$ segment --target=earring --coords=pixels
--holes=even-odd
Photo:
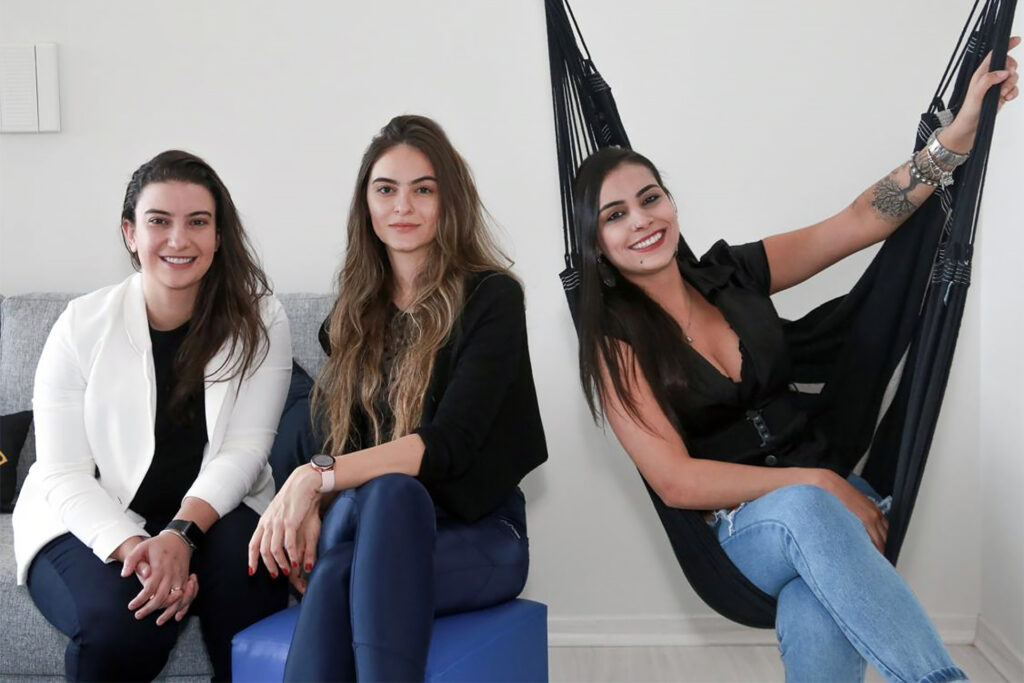
[[[611,266],[605,259],[603,254],[599,254],[597,260],[597,267],[599,276],[603,284],[608,287],[615,287],[616,283],[616,277],[614,269]]]

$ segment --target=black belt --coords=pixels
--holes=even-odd
[[[772,466],[781,464],[777,452],[792,442],[793,438],[804,431],[807,426],[807,415],[797,404],[796,398],[789,391],[783,391],[758,408],[746,410],[744,415],[719,431],[703,436],[688,438],[688,445],[693,457],[732,462],[742,462]],[[749,462],[753,458],[758,458],[759,462]]]

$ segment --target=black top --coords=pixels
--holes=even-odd
[[[687,384],[669,395],[675,418],[691,456],[753,465],[828,467],[828,451],[823,435],[809,424],[798,395],[790,389],[794,364],[781,321],[769,297],[771,275],[762,242],[731,246],[720,240],[699,261],[682,255],[677,263],[685,280],[721,311],[725,319],[739,338],[742,362],[740,382],[732,382],[690,345],[682,344]]]
[[[468,523],[481,518],[507,499],[524,475],[547,459],[547,451],[530,363],[522,288],[514,278],[502,273],[486,272],[469,275],[465,305],[446,344],[438,352],[424,402],[421,425],[414,431],[424,440],[425,449],[418,477],[439,506]],[[348,441],[371,445],[372,435],[355,433]],[[353,415],[354,431],[366,430],[365,415]],[[320,340],[329,355],[329,342],[322,326]]]
[[[182,409],[173,414],[169,411],[168,402],[174,380],[173,371],[174,358],[188,331],[187,323],[171,331],[160,331],[150,328],[157,393],[155,428],[155,450],[150,466],[129,507],[144,517],[171,517],[177,512],[186,493],[199,474],[205,446],[208,440],[205,413],[205,394],[201,387],[188,398]]]

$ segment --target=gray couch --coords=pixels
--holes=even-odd
[[[17,586],[10,515],[0,513],[0,680],[42,680],[63,679],[66,638],[43,618],[36,608],[24,586]],[[34,372],[44,343],[52,325],[73,295],[57,294],[27,294],[0,299],[0,416],[30,409]],[[329,308],[331,300],[328,296],[300,294],[279,295],[290,321],[294,356],[302,367],[315,376],[325,357],[317,341],[317,331]],[[189,619],[161,677],[176,680],[208,680],[212,672],[200,635],[197,619]],[[22,481],[35,456],[33,435],[31,430],[18,464],[18,484]]]

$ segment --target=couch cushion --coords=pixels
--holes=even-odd
[[[330,311],[334,298],[328,295],[306,294],[277,294],[289,319],[293,356],[307,373],[315,379],[326,357],[319,344],[317,333],[323,321]]]
[[[31,400],[35,369],[50,329],[74,294],[27,294],[5,298],[0,304],[0,371],[0,415],[31,409]]]
[[[31,403],[35,371],[44,344],[54,323],[75,294],[26,294],[6,298],[0,301],[0,416],[32,409]],[[17,467],[18,476],[16,490],[20,488],[28,469],[35,459],[34,439],[31,433],[22,451]]]

